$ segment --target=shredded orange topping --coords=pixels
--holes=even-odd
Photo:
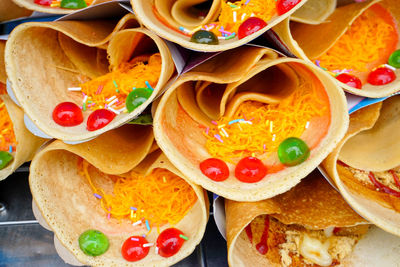
[[[115,218],[120,219],[128,218],[133,222],[148,220],[149,224],[158,227],[168,223],[172,225],[176,224],[186,215],[197,200],[196,194],[190,185],[183,179],[168,170],[159,168],[153,170],[149,175],[145,176],[138,174],[133,171],[124,176],[109,176],[114,183],[113,192],[108,192],[96,185],[96,181],[91,178],[89,168],[94,168],[86,160],[82,160],[78,162],[79,174],[87,179],[94,193],[101,196],[101,205],[105,212]]]
[[[156,87],[161,71],[162,60],[159,53],[154,53],[156,54],[136,57],[129,62],[122,63],[116,70],[80,85],[82,92],[88,96],[84,98],[83,111],[87,108],[94,110],[104,108],[108,106],[120,111],[125,110],[125,102],[128,95],[134,88],[147,88],[146,81],[153,87]]]
[[[7,92],[6,85],[0,82],[0,95],[7,94]]]
[[[321,66],[330,70],[342,70],[347,69],[358,72],[368,71],[368,64],[376,61],[385,56],[387,44],[393,39],[393,35],[397,34],[396,29],[389,24],[382,18],[370,10],[367,10],[355,20],[351,26],[341,38],[337,41],[333,47],[329,49],[326,53],[319,58]],[[378,63],[376,67],[383,63]]]
[[[7,110],[3,101],[0,98],[0,151],[10,151],[10,145],[15,152],[17,143],[14,131],[12,122],[10,118]],[[0,90],[0,94],[4,94],[5,92],[4,90]],[[0,85],[0,89],[2,88]]]
[[[285,139],[289,137],[300,137],[308,126],[307,125],[312,118],[322,116],[329,112],[327,107],[320,101],[315,88],[312,83],[303,83],[289,96],[277,104],[268,104],[252,101],[243,102],[235,113],[233,117],[223,117],[214,124],[219,125],[209,129],[207,136],[206,148],[213,157],[229,162],[234,163],[245,156],[249,156],[253,154],[263,160],[267,158],[272,152],[276,152],[280,143]]]
[[[276,0],[241,0],[233,3],[226,1],[222,1],[221,6],[221,12],[217,21],[209,25],[204,26],[204,28],[208,29],[218,36],[221,36],[222,32],[220,30],[222,25],[224,31],[232,33],[234,32],[237,33],[238,29],[242,22],[251,17],[257,17],[267,22],[273,17],[277,14],[276,7]]]

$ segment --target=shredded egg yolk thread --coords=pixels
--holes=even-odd
[[[82,92],[87,95],[85,105],[92,110],[105,108],[111,102],[107,100],[115,96],[117,100],[114,104],[114,108],[119,109],[124,108],[126,99],[129,93],[135,88],[147,88],[146,81],[154,88],[157,84],[161,73],[162,61],[161,56],[158,52],[149,56],[142,56],[136,57],[129,62],[122,63],[116,70],[87,82],[80,85]]]
[[[307,127],[307,123],[313,118],[325,115],[328,111],[318,96],[315,88],[312,83],[303,82],[292,94],[277,104],[268,104],[252,101],[243,102],[235,113],[233,117],[223,117],[214,124],[219,125],[209,129],[208,134],[202,133],[207,137],[206,148],[211,156],[234,164],[243,157],[251,155],[256,156],[262,160],[267,158],[272,152],[276,152],[280,143],[285,139],[289,137],[300,137]],[[236,123],[229,124],[233,121],[239,121]]]
[[[178,223],[190,210],[197,200],[197,195],[189,184],[184,180],[168,170],[159,168],[153,170],[149,175],[145,176],[138,174],[133,171],[123,176],[109,176],[114,182],[113,192],[107,192],[97,185],[90,175],[89,168],[95,168],[86,161],[82,159],[78,162],[78,169],[81,176],[86,178],[94,194],[101,195],[101,207],[106,213],[117,219],[129,219],[133,222],[140,220],[148,220],[151,225],[158,228],[167,223],[174,225]]]
[[[334,70],[339,70],[350,69],[350,72],[363,72],[368,71],[371,66],[367,66],[371,63],[375,62],[385,56],[386,52],[385,49],[387,45],[397,33],[395,29],[382,18],[370,10],[367,10],[358,17],[346,32],[327,52],[317,59],[322,67],[326,68],[331,71]]]

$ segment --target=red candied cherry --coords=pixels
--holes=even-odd
[[[145,245],[149,243],[148,242],[147,239],[141,236],[131,236],[124,242],[122,247],[121,250],[122,256],[123,256],[125,260],[132,262],[138,261],[144,258],[148,255],[150,248],[150,247]]]
[[[253,157],[248,157],[241,159],[238,163],[235,169],[235,175],[237,179],[243,182],[248,183],[253,183],[257,182],[261,180],[266,176],[267,172],[267,168],[262,162],[262,161],[257,158]]]
[[[35,0],[34,3],[37,4],[46,6],[50,6],[53,0]]]
[[[367,80],[368,82],[369,83],[373,85],[384,85],[390,83],[396,79],[396,75],[393,70],[390,69],[385,67],[380,67],[370,72],[370,73]]]
[[[163,257],[170,257],[176,254],[181,248],[184,242],[184,241],[188,239],[187,237],[183,235],[183,232],[175,228],[169,228],[165,230],[158,236],[156,243],[156,247],[158,248],[158,254]]]
[[[277,7],[277,11],[279,16],[284,14],[291,10],[294,7],[302,0],[278,0],[276,7]]]
[[[104,127],[108,124],[115,118],[116,114],[113,112],[107,109],[98,109],[89,115],[87,122],[87,129],[90,131],[94,131],[100,129]]]
[[[238,31],[238,38],[241,39],[245,38],[245,37],[250,35],[260,30],[266,26],[267,24],[265,21],[259,18],[255,17],[251,17],[247,19],[239,26]]]
[[[59,104],[58,104],[53,111],[52,116],[54,121],[58,124],[62,126],[67,127],[76,126],[83,122],[83,116],[82,111],[79,106],[74,103],[70,102],[64,102]]]
[[[200,163],[200,169],[203,174],[212,180],[217,181],[222,181],[226,180],[229,176],[229,169],[226,163],[223,161],[219,159],[215,158],[210,158],[205,160]]]
[[[361,80],[357,77],[346,73],[342,73],[336,77],[337,80],[351,87],[358,88],[356,89],[360,89],[362,88],[362,84]]]

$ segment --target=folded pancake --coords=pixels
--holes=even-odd
[[[352,262],[357,260],[352,254],[353,249],[368,230],[369,226],[365,220],[355,213],[337,191],[324,179],[317,169],[290,191],[270,199],[252,203],[246,202],[225,201],[226,220],[226,231],[228,247],[228,262],[230,266],[335,266],[339,264],[343,266],[352,266]]]
[[[400,226],[399,222],[400,216],[400,187],[399,178],[400,172],[399,143],[394,134],[397,130],[400,105],[400,96],[394,96],[382,102],[359,110],[350,115],[350,127],[345,137],[327,158],[322,165],[350,205],[360,214],[378,226],[393,234],[400,235]]]
[[[67,14],[75,12],[75,11],[86,7],[111,1],[112,0],[68,0],[70,1],[64,0],[12,0],[18,5],[22,7],[30,10],[35,11],[46,13],[57,14]]]
[[[299,22],[309,24],[319,24],[323,22],[333,13],[335,9],[337,4],[337,0],[322,0],[324,1],[316,0],[308,0],[304,5],[291,15],[290,19]]]
[[[7,94],[6,87],[6,79],[7,79],[4,62],[4,53],[5,41],[0,41],[0,181],[6,178],[25,162],[30,161],[39,147],[44,143],[44,140],[33,135],[25,128],[24,119],[24,114],[21,108],[16,105]]]
[[[326,71],[340,83],[344,90],[353,94],[376,98],[388,96],[397,91],[400,83],[399,72],[400,65],[396,63],[400,55],[397,51],[400,47],[399,36],[400,2],[393,0],[370,0],[338,7],[327,19],[325,23],[314,25],[285,21],[273,28],[292,53],[301,58],[312,61]]]
[[[7,72],[16,97],[26,113],[39,129],[48,135],[62,140],[75,141],[87,140],[127,122],[139,115],[153,100],[170,78],[175,69],[170,53],[164,41],[153,33],[143,28],[134,28],[140,26],[132,14],[128,14],[119,21],[68,21],[28,23],[19,26],[12,33],[6,47]],[[71,102],[77,121],[71,125],[56,115],[61,114],[59,107]]]
[[[117,129],[110,131],[91,141],[77,145],[67,145],[60,141],[54,141],[37,154],[32,162],[29,180],[34,201],[46,222],[62,245],[67,248],[82,264],[94,266],[125,266],[131,264],[126,259],[129,249],[127,251],[124,243],[137,240],[146,241],[137,246],[132,246],[132,252],[139,250],[147,251],[142,259],[133,262],[133,266],[169,266],[190,255],[202,238],[208,218],[208,200],[204,191],[189,181],[172,165],[155,144],[151,126],[125,125]],[[108,240],[109,247],[93,256],[92,251],[85,248],[81,235],[88,230],[100,231]],[[165,230],[175,228],[182,232],[177,242],[182,246],[176,248],[175,254],[166,256],[165,252],[166,246],[158,243]]]
[[[177,28],[181,26],[187,28],[195,28],[202,25],[213,21],[217,18],[220,11],[221,0],[215,0],[211,1],[203,0],[155,0],[154,3],[154,8],[159,14],[168,24]]]
[[[222,51],[238,47],[265,33],[266,31],[286,18],[302,6],[308,0],[296,0],[294,1],[282,0],[277,1],[273,0],[242,0],[238,1],[214,0],[131,0],[132,7],[139,20],[148,28],[163,38],[176,43],[182,46],[193,50],[209,52]],[[196,33],[201,29],[212,33],[206,33],[207,36],[212,35],[209,41],[213,44],[202,43],[206,38],[198,42],[190,41],[195,39]],[[256,22],[252,19],[248,21],[249,17],[254,17],[258,18]],[[242,24],[242,30],[239,29]]]
[[[22,17],[26,17],[31,15],[32,11],[21,7],[16,4],[11,0],[4,0],[0,2],[0,22],[15,19]]]
[[[269,49],[245,46],[240,48],[224,52],[180,77],[163,96],[157,108],[154,118],[155,137],[160,147],[175,166],[194,182],[219,195],[239,201],[254,201],[272,197],[288,190],[314,169],[339,141],[347,129],[348,117],[343,93],[325,73],[312,65],[301,60],[288,58],[278,58],[278,54]],[[290,140],[298,141],[307,147],[303,160],[293,163],[283,162],[277,152]],[[220,163],[222,177],[210,177],[202,167],[210,163],[211,169]],[[243,161],[255,162],[254,173],[240,174]]]

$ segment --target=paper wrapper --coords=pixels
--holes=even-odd
[[[192,253],[196,246],[201,240],[204,233],[208,218],[208,199],[202,188],[193,184],[169,163],[168,159],[154,146],[151,126],[126,125],[115,130],[107,132],[94,140],[78,145],[67,145],[59,141],[55,141],[43,149],[37,154],[32,162],[29,180],[34,201],[38,209],[35,213],[40,223],[46,228],[54,231],[56,238],[56,248],[61,257],[67,262],[73,264],[80,262],[87,265],[100,266],[166,266],[174,264]],[[125,261],[121,254],[121,247],[124,241],[131,235],[147,233],[142,227],[133,227],[128,220],[107,219],[104,211],[95,197],[87,181],[77,173],[77,160],[80,156],[99,169],[92,175],[121,174],[133,168],[140,173],[148,173],[155,168],[165,168],[187,181],[192,187],[197,196],[197,201],[185,216],[174,226],[184,232],[189,238],[175,256],[164,258],[155,253],[153,246],[148,255],[140,261],[132,263]],[[88,256],[80,250],[78,242],[79,235],[87,229],[98,229],[108,236],[110,243],[108,251],[101,256],[93,257]],[[150,242],[155,243],[157,236],[157,231],[153,230],[146,238]],[[160,227],[160,232],[172,226],[167,225]]]

